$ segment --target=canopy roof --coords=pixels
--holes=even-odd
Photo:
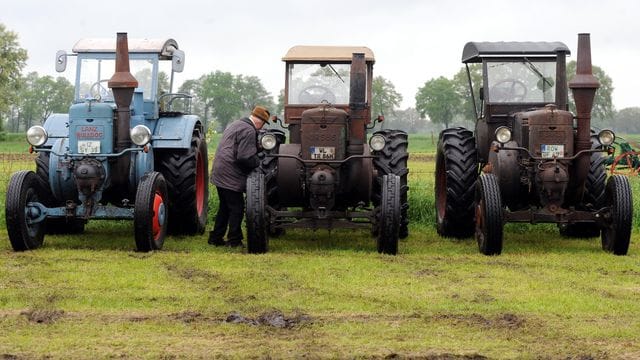
[[[175,40],[170,38],[164,39],[134,39],[130,38],[128,41],[129,53],[156,53],[161,56],[164,56],[169,58],[173,55],[173,51],[179,47]],[[73,52],[78,53],[115,53],[116,45],[116,37],[112,38],[89,38],[79,40],[73,47]]]
[[[570,52],[568,48],[563,42],[468,42],[464,47],[462,55],[462,63],[472,63],[481,62],[484,57],[521,57],[525,56],[538,57],[556,57],[558,52],[563,51],[569,56]]]
[[[299,45],[291,48],[282,59],[284,61],[311,61],[315,62],[322,61],[352,61],[352,53],[364,53],[366,61],[375,62],[373,51],[367,47],[361,46],[305,46]]]

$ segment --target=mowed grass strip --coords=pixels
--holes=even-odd
[[[640,358],[640,238],[636,223],[628,256],[618,257],[602,252],[599,239],[568,239],[559,237],[555,225],[530,225],[510,224],[506,227],[503,255],[495,257],[481,256],[473,239],[455,240],[438,237],[433,226],[433,163],[413,154],[409,165],[411,236],[400,243],[398,257],[379,255],[368,230],[292,231],[270,243],[270,253],[257,256],[244,254],[241,250],[207,246],[206,235],[168,238],[162,252],[135,253],[132,222],[92,221],[82,236],[47,236],[44,248],[19,254],[12,251],[4,227],[0,233],[0,358],[104,358],[113,357],[156,358],[266,357],[354,358],[413,357],[436,358]],[[632,178],[633,191],[638,194],[638,179]],[[217,205],[214,191],[209,203]]]

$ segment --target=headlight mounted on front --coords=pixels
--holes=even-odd
[[[497,128],[495,132],[495,136],[496,140],[502,144],[504,144],[510,141],[512,136],[511,130],[507,127],[505,126],[501,126]]]
[[[275,148],[277,144],[277,140],[275,135],[268,133],[262,136],[260,140],[261,145],[264,150],[271,150]]]
[[[139,146],[143,146],[149,143],[151,139],[151,130],[147,126],[143,125],[137,125],[130,130],[130,136],[133,143]]]
[[[36,125],[28,129],[26,136],[28,143],[34,146],[40,146],[44,144],[48,140],[48,135],[44,127]]]
[[[605,130],[600,131],[598,135],[598,140],[601,144],[605,146],[612,146],[615,140],[615,135],[613,131],[608,129],[603,129]]]
[[[372,136],[369,140],[369,145],[371,149],[375,151],[379,151],[383,149],[385,147],[386,143],[386,139],[381,135],[377,134]]]

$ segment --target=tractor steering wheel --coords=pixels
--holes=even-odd
[[[104,98],[106,100],[113,100],[113,96],[111,90],[107,87],[106,87],[101,83],[107,83],[110,79],[102,79],[92,84],[89,90],[89,94],[95,99],[99,101]]]
[[[507,102],[519,102],[523,101],[526,97],[528,91],[526,85],[522,81],[514,79],[508,78],[493,85],[490,89],[490,97],[492,101]]]
[[[305,104],[317,104],[321,103],[325,101],[329,103],[335,103],[336,98],[334,93],[329,89],[323,86],[317,85],[313,85],[304,89],[299,93],[298,98],[299,102]]]

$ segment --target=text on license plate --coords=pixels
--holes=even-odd
[[[92,140],[84,140],[82,141],[78,141],[78,153],[85,154],[91,154],[100,153],[100,141]]]
[[[335,159],[335,147],[310,147],[310,151],[311,159],[316,160],[331,160]]]
[[[564,145],[548,145],[542,144],[541,147],[541,154],[543,158],[547,158],[562,157],[564,156]]]

